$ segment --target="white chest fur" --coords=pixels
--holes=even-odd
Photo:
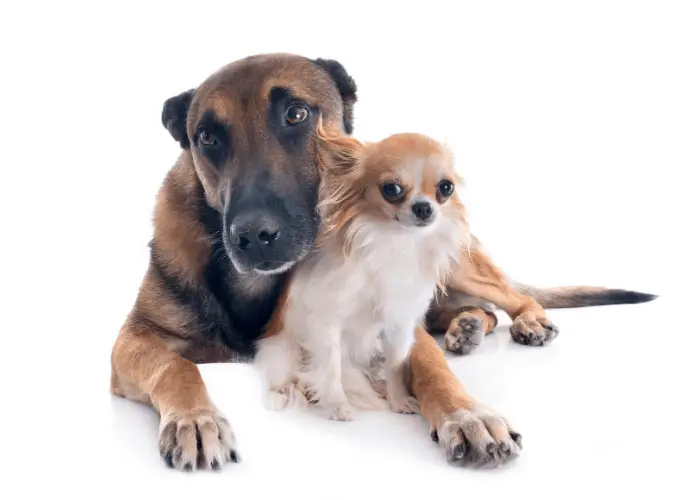
[[[366,360],[372,353],[366,349],[380,333],[394,330],[411,331],[422,318],[436,290],[438,281],[445,275],[460,249],[460,241],[440,235],[440,228],[397,228],[393,225],[367,224],[356,234],[351,255],[345,259],[338,250],[337,242],[329,241],[296,270],[290,294],[289,327],[297,332],[314,331],[318,328],[341,329],[343,342],[354,358]],[[310,319],[314,324],[303,327]]]
[[[349,258],[343,256],[338,241],[328,240],[294,270],[280,333],[261,342],[257,361],[267,373],[271,389],[278,395],[296,381],[315,394],[321,405],[332,409],[333,418],[348,418],[348,399],[356,406],[376,407],[377,396],[363,375],[377,351],[382,350],[387,362],[385,366],[389,405],[397,411],[414,411],[416,404],[401,381],[402,367],[413,342],[415,327],[421,321],[441,280],[459,254],[464,235],[455,236],[454,224],[444,221],[431,228],[397,228],[395,224],[365,224],[355,233]]]

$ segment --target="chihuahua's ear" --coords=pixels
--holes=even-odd
[[[320,170],[336,175],[351,175],[357,171],[365,148],[361,142],[336,130],[324,126],[320,118],[317,128],[318,150],[318,162]]]
[[[161,119],[163,125],[170,133],[173,138],[178,141],[183,149],[189,148],[189,141],[186,128],[187,119],[187,115],[194,93],[194,89],[191,89],[165,101],[162,112]]]

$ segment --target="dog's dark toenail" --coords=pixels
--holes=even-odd
[[[486,449],[489,454],[493,454],[495,453],[497,448],[496,444],[492,442],[488,444]]]
[[[529,344],[529,341],[527,337],[523,334],[519,334],[519,339],[522,344]]]
[[[230,460],[237,463],[239,460],[237,455],[235,451],[232,450],[229,456]]]
[[[506,442],[501,442],[499,447],[502,454],[510,455],[511,451],[509,447]]]
[[[183,470],[188,471],[192,471],[193,469],[193,468],[192,464],[188,462],[183,466]]]
[[[433,442],[438,443],[439,439],[438,435],[437,430],[432,430],[430,434]]]
[[[530,340],[535,341],[537,337],[535,333],[530,333],[529,336]]]
[[[458,461],[459,461],[463,460],[465,455],[466,451],[464,443],[459,443],[453,450],[453,460]]]
[[[515,432],[510,432],[510,436],[513,441],[519,446],[522,447],[522,437],[519,433]]]
[[[221,466],[218,460],[214,459],[214,460],[211,465],[212,469],[215,470],[220,470]]]
[[[171,468],[175,467],[174,466],[172,453],[169,452],[165,457],[165,461],[167,466]]]

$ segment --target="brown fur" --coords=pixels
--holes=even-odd
[[[197,318],[178,308],[171,298],[164,280],[152,263],[146,274],[133,310],[122,328],[113,348],[111,390],[114,394],[153,405],[161,415],[161,453],[168,463],[182,469],[197,467],[215,468],[228,458],[235,458],[234,441],[227,424],[210,399],[194,361],[203,362],[223,361],[234,357],[234,352],[216,340],[204,338],[197,329]],[[215,187],[223,184],[216,179],[217,173],[203,161],[194,161],[192,154],[185,150],[166,178],[158,196],[155,210],[153,247],[165,268],[193,286],[203,283],[205,267],[212,259],[224,257],[212,255],[212,247],[196,213],[198,203],[205,199],[213,206],[220,206],[221,194]],[[221,89],[221,81],[226,79],[232,68],[245,64],[242,81],[236,81],[236,88],[246,87],[246,80],[259,81],[261,72],[273,74],[269,81],[292,88],[300,95],[305,95],[312,104],[340,101],[338,96],[316,92],[298,62],[277,56],[260,59],[255,65],[245,59],[223,69],[201,85],[188,113],[190,133],[196,116],[209,106],[233,123],[238,135],[255,134],[266,111],[259,98],[261,90],[253,85],[250,95],[240,92],[230,96],[220,90],[209,95],[207,88]],[[412,356],[411,368],[414,392],[432,426],[457,410],[468,410],[474,407],[473,401],[466,397],[458,381],[446,366],[442,352],[433,340],[423,332]],[[203,427],[209,430],[216,429],[221,439],[201,443],[198,453],[196,435]],[[242,182],[238,177],[243,174],[234,169],[228,174],[230,183]],[[327,123],[340,123],[340,116],[324,117]],[[269,328],[274,331],[279,312],[273,318]],[[241,156],[253,155],[256,151],[237,151]],[[449,457],[454,458],[453,450],[446,448]],[[327,109],[341,108],[328,105]]]
[[[445,146],[424,135],[408,133],[396,134],[376,143],[362,143],[320,123],[317,129],[319,149],[318,157],[319,167],[322,173],[319,206],[325,222],[325,232],[320,238],[339,234],[344,242],[343,253],[347,256],[353,243],[353,221],[361,214],[380,220],[393,220],[401,208],[406,208],[403,200],[392,204],[381,196],[378,188],[385,182],[398,182],[406,188],[405,198],[409,199],[413,191],[438,203],[445,216],[461,221],[467,233],[466,210],[456,190],[448,199],[439,195],[436,188],[439,182],[447,180],[459,185],[462,181],[455,171],[451,155]],[[406,170],[412,158],[422,161],[428,159],[433,168],[422,168],[422,186],[411,186]],[[438,287],[444,291],[442,282]]]
[[[215,469],[228,460],[236,460],[235,442],[228,423],[211,402],[196,363],[232,360],[236,354],[221,338],[205,330],[214,324],[176,302],[172,280],[176,281],[185,300],[196,300],[198,290],[207,291],[206,267],[227,256],[213,253],[212,234],[206,231],[198,210],[205,204],[221,211],[224,197],[231,187],[248,185],[256,171],[239,167],[254,164],[262,156],[269,165],[270,178],[265,181],[273,185],[287,182],[286,188],[300,190],[306,181],[319,174],[303,165],[294,172],[299,181],[297,186],[282,178],[290,155],[275,141],[264,140],[268,111],[265,98],[273,86],[286,87],[323,111],[324,121],[337,127],[343,122],[346,128],[355,98],[354,89],[339,92],[333,75],[316,67],[303,57],[276,54],[243,59],[221,69],[197,88],[187,114],[187,135],[176,129],[171,116],[163,123],[184,148],[195,132],[197,121],[209,109],[231,124],[231,134],[238,139],[235,157],[221,173],[197,153],[185,149],[165,180],[156,201],[151,262],[134,305],[113,347],[111,393],[149,404],[158,410],[161,418],[160,451],[167,463],[180,469],[204,468]],[[418,329],[410,363],[411,386],[436,440],[441,444],[450,460],[479,464],[500,464],[518,455],[520,438],[501,417],[480,405],[466,393],[447,365],[441,349],[423,329]],[[477,247],[465,252],[448,285],[450,304],[435,303],[439,325],[451,327],[450,309],[454,316],[481,314],[471,308],[471,301],[494,302],[514,318],[514,339],[533,335],[545,338],[553,328],[536,301],[510,287],[505,277]],[[217,310],[206,300],[198,306],[216,319]],[[275,331],[280,311],[271,318],[270,329]],[[336,222],[346,226],[351,209]],[[354,87],[354,82],[345,74],[343,85]],[[325,61],[322,65],[336,72],[339,68]],[[489,321],[490,313],[480,318]]]

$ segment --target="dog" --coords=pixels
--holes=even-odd
[[[167,464],[181,470],[216,469],[240,457],[230,424],[212,402],[196,364],[251,359],[284,289],[287,271],[311,251],[319,231],[320,217],[316,210],[320,178],[315,147],[317,118],[322,115],[325,122],[351,135],[357,86],[339,62],[287,54],[268,54],[244,58],[220,69],[195,88],[164,101],[161,122],[181,147],[181,154],[166,177],[156,199],[150,261],[134,305],[113,345],[110,389],[113,394],[152,405],[160,415],[159,452]],[[425,329],[418,327],[409,360],[409,383],[434,440],[439,443],[449,461],[470,464],[499,465],[517,456],[507,445],[511,438],[518,446],[522,437],[505,419],[470,397],[448,367],[443,351]],[[449,299],[433,305],[427,317],[427,327],[445,331],[466,346],[493,329],[495,318],[485,303],[502,307],[513,319],[512,336],[516,342],[540,346],[552,340],[555,330],[530,290],[518,291],[476,244],[461,258],[447,285]],[[553,293],[536,291],[545,305],[570,307],[605,303],[640,302],[654,297],[634,292],[572,289]]]
[[[442,289],[450,269],[469,242],[469,232],[464,207],[455,191],[456,177],[449,151],[436,141],[420,134],[397,134],[375,144],[362,145],[359,141],[319,127],[318,163],[322,174],[319,204],[323,221],[318,248],[303,262],[295,267],[265,336],[260,342],[256,362],[266,374],[270,390],[267,403],[274,408],[282,408],[291,403],[304,401],[307,393],[334,420],[353,420],[353,407],[380,408],[384,406],[366,375],[371,361],[379,354],[384,358],[385,395],[391,410],[401,413],[417,413],[419,409],[416,399],[410,395],[404,375],[416,327],[420,324],[437,290]]]

